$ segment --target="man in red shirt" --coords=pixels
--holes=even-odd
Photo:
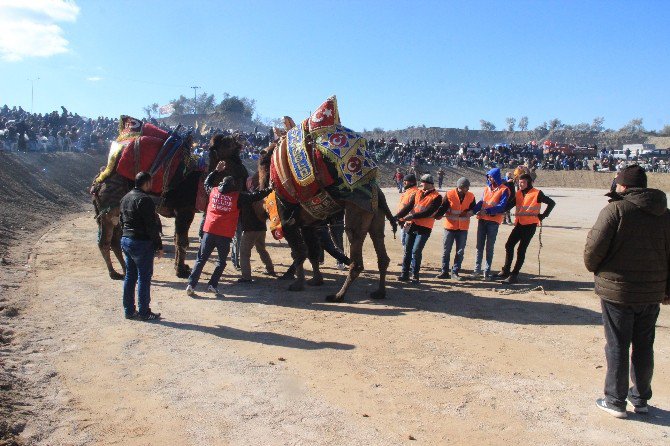
[[[238,191],[233,176],[225,176],[218,186],[214,188],[215,174],[224,170],[227,163],[220,161],[214,172],[209,174],[205,181],[205,190],[209,196],[206,218],[203,227],[203,235],[195,264],[189,277],[186,291],[189,296],[193,296],[201,273],[204,266],[215,247],[218,253],[218,260],[208,284],[208,291],[218,294],[218,282],[225,267],[231,241],[236,231],[241,207],[251,205],[251,203],[262,199],[273,190],[269,188],[251,193]]]

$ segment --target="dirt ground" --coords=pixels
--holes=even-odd
[[[424,251],[423,280],[419,286],[395,282],[402,249],[388,229],[387,244],[392,260],[387,300],[371,302],[366,295],[374,289],[376,262],[370,241],[366,241],[366,272],[352,287],[345,304],[329,304],[323,298],[340,286],[345,273],[336,269],[333,258],[325,259],[326,285],[296,293],[286,291],[287,284],[263,275],[257,255],[251,256],[257,282],[246,286],[231,283],[239,274],[229,266],[224,272],[222,299],[202,291],[214,263],[208,263],[196,298],[186,297],[184,282],[173,275],[172,254],[156,262],[151,308],[164,314],[162,322],[146,323],[122,319],[121,283],[109,280],[96,245],[96,227],[90,210],[64,216],[22,249],[27,260],[2,267],[2,301],[5,342],[1,347],[3,361],[21,400],[8,428],[17,431],[19,442],[42,445],[294,445],[489,444],[606,445],[659,444],[670,441],[670,314],[665,307],[658,321],[653,406],[648,416],[630,414],[628,420],[618,420],[596,409],[594,400],[602,394],[605,360],[599,301],[593,293],[592,277],[583,267],[582,254],[586,234],[606,201],[600,189],[544,189],[558,204],[542,230],[541,275],[538,271],[538,236],[531,243],[520,283],[509,289],[491,282],[469,281],[458,283],[433,279],[440,267],[442,231],[438,225]],[[284,243],[272,243],[269,250],[280,272],[289,266],[289,252]],[[500,267],[510,226],[501,226],[493,265]],[[463,267],[470,269],[474,261],[474,236],[471,232]],[[195,229],[191,231],[190,259],[194,258],[197,242]],[[399,194],[387,188],[387,198],[395,206]],[[173,230],[173,221],[164,219],[166,235]]]

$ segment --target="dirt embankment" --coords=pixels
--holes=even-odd
[[[87,190],[100,167],[107,162],[105,156],[69,153],[39,154],[21,154],[0,152],[0,227],[0,255],[5,256],[9,245],[15,243],[23,237],[57,220],[65,214],[80,210],[88,200]]]

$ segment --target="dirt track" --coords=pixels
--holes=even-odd
[[[387,243],[393,263],[387,301],[367,301],[367,292],[373,290],[375,261],[371,244],[366,243],[366,272],[352,288],[346,304],[326,304],[322,297],[335,290],[345,275],[326,259],[327,285],[296,294],[285,291],[286,284],[263,276],[253,285],[222,284],[224,299],[200,292],[195,300],[184,295],[184,282],[173,277],[170,257],[156,262],[152,308],[163,313],[165,320],[154,324],[123,320],[121,306],[121,284],[108,279],[95,243],[95,224],[89,212],[70,215],[57,223],[32,246],[28,266],[14,265],[3,269],[3,291],[19,310],[18,316],[6,318],[15,335],[3,354],[11,370],[23,378],[32,395],[23,410],[31,416],[20,438],[34,444],[253,444],[404,444],[413,440],[425,444],[661,444],[670,436],[670,317],[665,307],[657,327],[655,387],[652,413],[619,421],[595,409],[594,400],[601,394],[605,365],[599,303],[592,290],[592,278],[584,269],[581,255],[586,234],[605,202],[601,190],[545,189],[559,204],[543,230],[542,277],[537,274],[537,237],[530,246],[523,283],[508,291],[492,283],[469,281],[457,284],[429,278],[440,266],[441,231],[435,231],[424,252],[425,281],[419,286],[395,283],[401,245],[388,234]],[[288,266],[288,249],[275,243],[270,252],[280,271]],[[509,227],[501,227],[494,265],[499,268]],[[474,237],[470,235],[464,267],[471,268],[474,256]],[[389,189],[387,196],[395,204],[398,195]],[[166,235],[172,231],[172,221],[166,221]],[[547,291],[527,291],[540,284]],[[251,267],[261,266],[254,254]]]

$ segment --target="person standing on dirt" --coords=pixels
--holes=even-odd
[[[416,177],[414,174],[406,174],[403,179],[403,186],[404,192],[402,192],[400,198],[398,207],[397,212],[399,212],[405,207],[409,204],[415,193],[418,191]],[[407,235],[406,231],[402,231],[401,238],[401,243],[404,248],[406,240]]]
[[[482,274],[482,263],[484,252],[484,248],[486,248],[486,262],[484,266],[483,275],[484,280],[489,280],[494,252],[495,243],[499,227],[503,220],[503,215],[507,207],[507,203],[510,198],[510,191],[504,184],[501,177],[501,172],[499,168],[495,168],[488,171],[486,176],[487,180],[487,186],[484,191],[483,198],[475,206],[473,212],[477,215],[478,221],[476,255],[475,267],[472,274],[472,278],[479,278]]]
[[[216,247],[218,255],[218,261],[208,283],[208,291],[219,295],[218,283],[225,267],[232,240],[237,231],[240,212],[240,207],[249,206],[255,201],[261,200],[273,190],[269,188],[255,192],[240,192],[236,183],[235,178],[231,176],[225,176],[218,186],[214,185],[217,174],[224,171],[226,167],[226,161],[220,161],[213,172],[209,174],[205,180],[204,186],[209,198],[206,218],[203,227],[203,235],[195,264],[189,277],[186,292],[188,296],[193,296],[204,266]]]
[[[407,233],[402,266],[402,272],[397,280],[405,282],[410,281],[409,273],[411,266],[412,274],[411,282],[419,283],[419,275],[422,258],[422,252],[427,241],[430,236],[435,219],[434,215],[442,203],[442,198],[434,187],[433,175],[425,174],[421,178],[422,188],[413,195],[407,205],[402,208],[395,217],[404,225],[403,231]]]
[[[438,189],[442,190],[443,179],[444,181],[445,172],[443,168],[441,166],[437,173],[438,181]]]
[[[512,285],[518,281],[518,275],[524,263],[526,251],[535,233],[537,228],[546,217],[548,217],[555,205],[555,201],[548,197],[540,190],[534,188],[531,174],[524,173],[518,179],[519,189],[509,202],[508,209],[516,204],[515,219],[515,225],[505,245],[506,255],[504,265],[500,273],[496,274],[493,278]],[[519,244],[517,251],[517,259],[513,270],[511,267],[514,256],[514,247]],[[544,212],[540,213],[542,203],[547,205]]]
[[[400,168],[396,168],[396,170],[393,177],[394,181],[395,182],[398,189],[398,192],[401,193],[403,192],[403,175]]]
[[[121,247],[125,257],[126,271],[123,287],[123,305],[126,319],[156,320],[160,318],[160,313],[153,313],[150,308],[150,289],[153,272],[154,256],[162,257],[163,251],[155,205],[151,197],[148,193],[152,187],[152,176],[147,172],[139,172],[135,178],[135,187],[122,198],[120,204],[120,220],[122,227]],[[135,307],[135,289],[137,285],[138,311]]]
[[[666,194],[659,190],[648,188],[645,170],[636,164],[625,168],[616,176],[616,190],[607,194],[610,198],[609,204],[601,211],[596,222],[588,235],[584,252],[585,267],[595,275],[595,292],[600,297],[606,344],[605,350],[607,365],[603,397],[596,400],[597,407],[618,418],[627,418],[626,403],[631,403],[634,413],[648,413],[648,400],[652,397],[653,349],[656,322],[660,311],[660,304],[670,304],[670,215],[668,211]],[[629,388],[629,362],[630,366],[630,379],[633,385]]]
[[[446,192],[442,204],[436,214],[436,220],[445,215],[444,224],[444,232],[442,266],[441,273],[435,278],[442,279],[447,279],[452,278],[458,281],[462,280],[459,274],[464,255],[470,221],[476,201],[474,194],[469,192],[470,182],[467,178],[463,177],[457,181],[455,188]],[[450,276],[449,261],[454,241],[456,245],[456,252]]]

